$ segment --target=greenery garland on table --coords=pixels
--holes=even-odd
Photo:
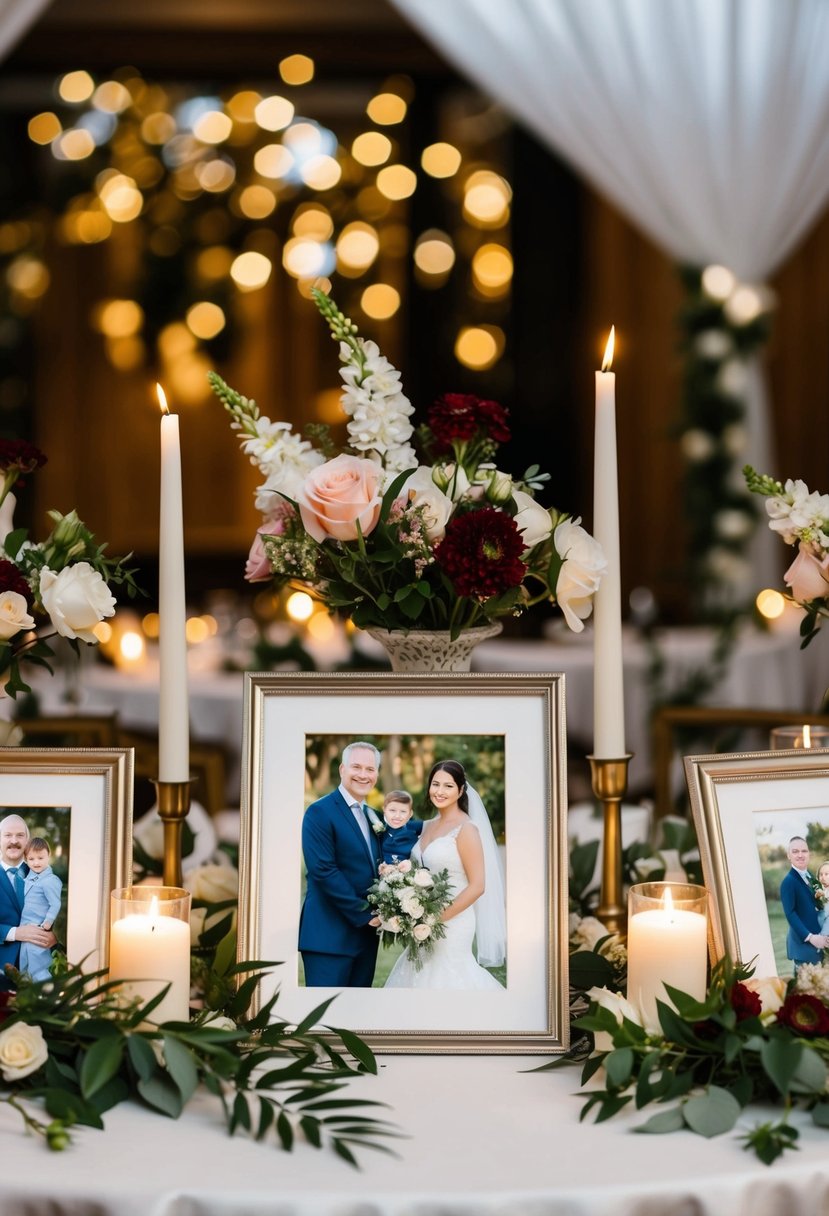
[[[28,1130],[43,1137],[50,1150],[62,1150],[69,1144],[76,1126],[102,1128],[105,1111],[132,1098],[165,1116],[178,1118],[200,1084],[217,1099],[230,1134],[242,1131],[259,1141],[274,1135],[283,1148],[290,1151],[298,1134],[316,1148],[327,1147],[354,1166],[356,1148],[389,1151],[383,1140],[397,1135],[394,1128],[374,1114],[381,1102],[344,1096],[343,1089],[357,1076],[377,1073],[376,1061],[369,1047],[352,1031],[330,1027],[325,1034],[316,1031],[332,1001],[325,1001],[295,1025],[274,1016],[278,992],[253,1016],[247,1015],[252,995],[271,964],[257,961],[235,963],[235,933],[229,932],[213,948],[199,943],[196,971],[205,1007],[192,1021],[152,1025],[149,1021],[164,992],[147,1002],[124,1002],[104,971],[85,973],[77,966],[69,966],[49,980],[37,982],[11,968],[6,969],[17,991],[0,993],[0,1102],[17,1111]],[[228,912],[217,923],[224,928],[232,913],[217,906],[210,911]]]

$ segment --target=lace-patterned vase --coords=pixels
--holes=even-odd
[[[472,652],[478,644],[498,635],[503,627],[498,623],[491,623],[486,625],[464,630],[453,640],[448,631],[410,630],[386,630],[378,628],[368,628],[367,633],[384,647],[389,657],[393,672],[470,672]]]

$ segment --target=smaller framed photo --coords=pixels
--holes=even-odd
[[[300,1023],[328,997],[337,997],[325,1013],[325,1024],[357,1031],[379,1052],[557,1052],[568,1044],[568,945],[564,685],[560,674],[280,674],[248,675],[246,690],[246,747],[240,863],[239,958],[281,960],[263,1000],[279,985],[279,1016]]]
[[[10,927],[46,926],[70,962],[91,971],[107,966],[110,891],[130,883],[132,862],[133,753],[131,749],[63,749],[0,747],[0,859],[4,873],[0,878],[0,967],[9,963],[39,978],[47,978],[52,946],[6,938]]]
[[[685,757],[684,763],[705,880],[710,894],[711,954],[716,959],[727,954],[732,960],[753,965],[756,976],[790,978],[799,963],[829,960],[829,749],[797,750]]]

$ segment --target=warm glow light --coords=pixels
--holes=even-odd
[[[333,220],[329,212],[323,207],[311,205],[307,205],[298,209],[292,220],[292,229],[295,236],[311,238],[317,241],[327,240],[333,233]]]
[[[451,144],[443,142],[439,142],[426,147],[423,151],[421,157],[421,164],[425,172],[433,177],[442,179],[453,176],[461,166],[461,152]]]
[[[270,131],[280,130],[288,126],[294,115],[294,105],[285,98],[275,95],[263,99],[255,108],[255,120],[262,129]]]
[[[804,749],[809,749],[812,747],[811,732],[811,726],[808,724],[804,724],[802,730],[802,741]]]
[[[315,67],[313,59],[303,54],[293,54],[279,61],[279,72],[282,79],[286,84],[297,86],[310,82],[314,76]]]
[[[147,638],[153,639],[157,639],[159,635],[159,614],[155,612],[145,614],[142,620],[142,628]]]
[[[767,588],[760,591],[756,597],[755,604],[758,611],[763,617],[769,620],[773,620],[782,616],[786,607],[786,601],[783,595],[775,589]]]
[[[120,655],[129,662],[134,662],[143,656],[145,646],[144,641],[140,634],[131,630],[124,633],[121,637],[119,645]]]
[[[342,231],[336,243],[337,260],[349,267],[365,269],[375,260],[379,251],[379,241],[376,229],[360,221],[357,221],[347,225]]]
[[[407,105],[404,99],[395,93],[381,93],[372,98],[366,107],[366,111],[371,120],[379,125],[392,125],[402,122],[406,115]]]
[[[205,190],[212,193],[222,193],[232,186],[236,177],[235,163],[221,156],[196,166],[195,171],[198,184]]]
[[[663,897],[663,909],[669,918],[673,918],[674,912],[674,904],[670,888],[666,886]]]
[[[615,326],[611,326],[610,332],[605,349],[601,368],[602,372],[608,372],[611,368],[613,359],[615,344]]]
[[[232,130],[232,119],[222,111],[214,110],[201,114],[193,126],[193,133],[201,142],[209,144],[217,144],[227,139]]]
[[[31,118],[28,124],[28,133],[31,140],[38,145],[45,145],[50,143],[61,134],[62,126],[57,116],[52,112],[43,112]]]
[[[497,227],[506,222],[509,214],[509,206],[512,195],[511,188],[504,178],[489,170],[480,170],[471,174],[464,185],[464,200],[463,209],[465,217],[471,222],[481,227]]]
[[[424,273],[431,275],[445,275],[452,267],[456,259],[455,252],[450,237],[445,233],[437,229],[429,229],[420,236],[413,255],[416,266]]]
[[[205,281],[214,282],[226,277],[229,273],[233,258],[233,253],[228,247],[217,245],[201,251],[196,258],[196,269],[199,276]]]
[[[120,338],[111,338],[107,336],[105,340],[105,348],[107,358],[113,367],[120,371],[133,371],[145,363],[147,359],[147,350],[144,342],[139,336],[132,336]]]
[[[297,278],[307,278],[315,276],[322,270],[325,262],[325,248],[317,241],[309,238],[295,237],[287,241],[283,249],[283,266],[288,273]]]
[[[106,113],[116,114],[120,113],[130,105],[132,100],[131,95],[126,87],[118,81],[111,80],[101,83],[93,94],[93,103],[96,108]]]
[[[226,103],[226,109],[235,122],[246,124],[256,122],[255,113],[256,107],[262,99],[258,92],[251,90],[242,90],[231,97]]]
[[[217,304],[207,301],[200,301],[195,304],[187,311],[186,322],[192,333],[201,340],[209,340],[215,337],[224,329],[226,322],[224,311]]]
[[[191,644],[199,644],[205,641],[210,635],[210,630],[208,624],[199,616],[187,618],[185,629],[186,641]]]
[[[136,301],[127,299],[111,299],[102,301],[97,305],[93,313],[93,323],[97,329],[108,337],[115,338],[129,337],[139,332],[144,325],[144,311]]]
[[[366,315],[376,320],[384,320],[390,318],[400,307],[400,296],[398,291],[389,284],[377,283],[367,287],[361,295],[361,306]]]
[[[385,167],[378,172],[376,183],[378,191],[387,198],[396,201],[409,197],[414,193],[417,183],[416,174],[409,168],[400,164],[396,164]]]
[[[269,279],[272,271],[272,264],[269,258],[262,254],[255,251],[247,251],[236,257],[231,265],[230,274],[239,289],[245,291],[250,291],[259,289],[265,285]]]
[[[95,142],[90,132],[82,128],[73,128],[63,133],[52,145],[53,152],[63,158],[69,160],[81,160],[91,155],[95,148]]]
[[[90,74],[85,71],[73,71],[63,76],[58,85],[58,93],[62,100],[68,103],[77,104],[87,100],[92,96],[95,88],[94,82]]]
[[[712,264],[705,268],[701,277],[702,289],[712,299],[722,301],[729,297],[737,284],[737,280],[732,271],[722,265]]]
[[[314,640],[320,643],[330,641],[336,633],[336,625],[330,616],[326,612],[322,611],[314,613],[307,623],[308,633],[312,636]]]
[[[472,266],[473,278],[477,287],[486,295],[502,294],[509,284],[513,274],[513,260],[508,248],[496,243],[487,243],[478,248],[472,258]]]
[[[304,592],[294,592],[289,597],[286,603],[286,612],[291,619],[298,622],[302,622],[308,620],[312,615],[314,608],[314,602],[311,596]]]
[[[116,222],[128,222],[140,215],[143,205],[143,198],[140,192],[136,189],[134,181],[131,177],[116,173],[108,178],[99,189],[101,201],[111,219]]]
[[[175,119],[168,113],[160,111],[149,114],[143,121],[141,125],[141,136],[148,143],[156,145],[164,144],[174,136],[177,130]]]
[[[48,269],[40,259],[34,256],[26,254],[17,257],[10,263],[6,271],[6,279],[12,289],[20,295],[28,299],[37,299],[45,293],[49,286],[50,276]]]
[[[354,159],[364,166],[371,167],[383,164],[388,160],[392,150],[392,144],[388,137],[379,132],[370,131],[357,136],[353,141],[351,150]]]
[[[342,170],[340,165],[334,157],[327,155],[315,155],[305,160],[300,167],[300,175],[305,184],[316,190],[323,190],[330,189],[338,183],[342,175]]]
[[[165,392],[160,383],[156,383],[156,393],[161,412],[168,415],[170,412]]]
[[[499,359],[503,351],[505,341],[503,331],[495,326],[462,327],[457,337],[454,349],[455,356],[461,364],[475,370],[485,370],[493,366]]]
[[[764,301],[762,295],[756,288],[749,285],[739,285],[733,292],[725,303],[724,310],[728,320],[737,325],[746,325],[752,322],[764,311]]]
[[[264,177],[275,179],[286,175],[294,166],[294,158],[291,152],[284,146],[280,144],[269,144],[257,150],[254,156],[254,167],[257,173]]]
[[[276,207],[277,201],[272,189],[259,185],[251,185],[242,190],[238,200],[239,210],[248,218],[257,220],[263,219],[272,214]]]
[[[99,621],[93,628],[93,632],[100,643],[105,644],[109,642],[113,634],[113,627],[106,621]]]

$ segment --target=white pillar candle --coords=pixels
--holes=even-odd
[[[188,700],[181,460],[178,416],[168,413],[163,390],[159,384],[157,390],[162,411],[160,440],[161,448],[159,567],[159,780],[166,782],[184,782],[190,779],[189,750],[189,704]]]
[[[187,1021],[189,1017],[190,969],[190,926],[176,917],[159,915],[158,902],[154,897],[149,913],[132,913],[111,924],[109,972],[110,980],[123,980],[122,990],[129,997],[137,997],[146,1003],[169,983],[170,987],[158,1006],[151,1013],[150,1020],[157,1024],[166,1021]]]
[[[608,370],[612,362],[615,329],[611,328],[601,371],[596,371],[596,412],[595,419],[593,535],[601,546],[607,560],[607,568],[594,599],[594,732],[593,755],[601,759],[619,759],[625,755],[622,631],[617,457],[615,407],[615,374]]]
[[[670,1004],[664,985],[669,985],[701,1001],[706,996],[707,962],[707,917],[703,912],[674,908],[670,888],[666,888],[662,898],[662,907],[646,908],[631,915],[628,922],[628,999],[641,1013],[644,1025],[652,1030],[659,1027],[657,1000]]]

